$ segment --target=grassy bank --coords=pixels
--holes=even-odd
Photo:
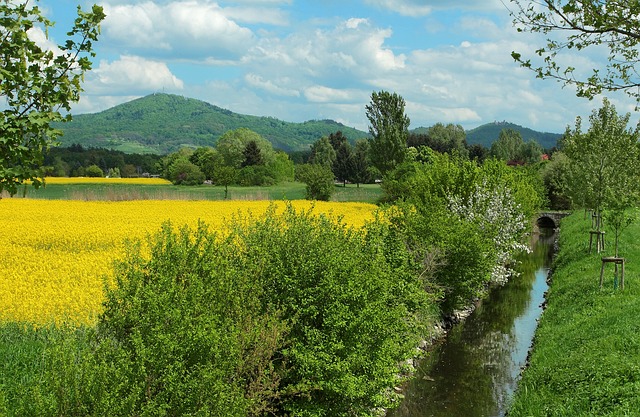
[[[177,186],[168,184],[84,183],[77,183],[61,184],[52,182],[39,189],[27,188],[27,198],[49,199],[84,200],[103,200],[114,201],[147,199],[160,200],[222,200],[226,197],[224,187],[207,185],[195,186]],[[305,184],[298,182],[290,182],[267,187],[251,187],[229,186],[229,199],[238,200],[299,200],[305,198]],[[346,188],[337,184],[331,201],[352,202],[376,202],[381,194],[381,187],[376,184],[366,184],[358,186],[349,183]]]
[[[613,265],[607,264],[603,289],[598,288],[602,254],[588,253],[588,241],[590,222],[579,212],[563,220],[560,235],[560,250],[554,265],[553,281],[548,296],[548,304],[537,331],[529,368],[524,372],[509,416],[638,416],[640,412],[640,287],[638,280],[640,273],[640,242],[637,238],[640,233],[640,224],[631,225],[621,236],[620,255],[626,258],[625,289],[614,288]],[[614,252],[611,244],[604,255],[609,256]]]

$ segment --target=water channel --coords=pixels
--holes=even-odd
[[[404,399],[398,408],[388,413],[387,417],[429,417],[434,416],[459,417],[491,417],[504,416],[517,385],[521,369],[525,364],[542,308],[545,293],[548,287],[546,282],[552,255],[554,237],[551,230],[544,229],[533,246],[532,254],[523,257],[518,269],[519,275],[504,286],[492,290],[489,295],[464,322],[451,329],[445,340],[433,348],[424,359],[419,362],[415,378],[406,386]]]

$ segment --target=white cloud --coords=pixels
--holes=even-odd
[[[184,58],[197,60],[212,57],[218,59],[241,56],[254,43],[254,35],[250,29],[241,26],[229,18],[218,4],[206,1],[185,0],[166,4],[159,4],[149,1],[143,3],[105,6],[107,17],[103,25],[106,37],[120,45],[127,51],[145,51],[152,54],[169,55],[174,59]]]
[[[262,77],[255,74],[252,73],[245,75],[245,81],[251,86],[267,91],[267,92],[281,96],[298,97],[300,96],[300,92],[298,90],[281,86],[284,85],[288,85],[290,82],[290,80],[286,78],[282,78],[276,81],[266,80]]]
[[[252,24],[262,23],[272,25],[280,26],[289,25],[289,17],[287,13],[280,9],[276,9],[264,7],[230,7],[223,10],[225,16],[237,22]]]
[[[91,84],[90,94],[101,93],[112,95],[117,92],[129,95],[134,92],[138,92],[142,94],[165,89],[172,91],[182,90],[184,86],[183,81],[174,76],[164,63],[135,56],[123,56],[118,60],[111,62],[101,61],[98,67],[91,72]]]
[[[247,4],[254,5],[289,5],[294,1],[292,0],[230,0],[228,3],[236,4],[237,3]],[[226,1],[222,1],[226,4],[228,2]]]
[[[366,131],[367,123],[364,107],[369,101],[371,92],[383,89],[396,92],[405,98],[413,127],[430,126],[437,122],[462,124],[467,129],[496,120],[506,120],[539,130],[560,132],[579,115],[588,116],[592,109],[600,106],[600,100],[588,101],[575,98],[574,89],[549,80],[537,80],[534,73],[519,67],[510,56],[513,50],[535,57],[535,49],[544,44],[544,35],[516,34],[501,0],[365,0],[369,4],[395,13],[372,13],[363,6],[355,16],[352,9],[332,2],[331,14],[321,14],[319,6],[310,7],[316,14],[307,14],[307,8],[288,0],[142,0],[109,0],[109,16],[103,27],[104,34],[97,46],[118,53],[114,58],[98,53],[103,60],[87,78],[87,94],[80,103],[83,109],[97,109],[102,105],[164,89],[204,100],[240,113],[269,116],[291,121],[329,118]],[[599,51],[564,55],[558,60],[588,69],[605,60]],[[629,100],[619,96],[616,104],[620,112],[629,110]],[[172,73],[167,62],[180,74],[181,79]],[[435,34],[425,35],[425,29],[437,29]]]
[[[369,25],[368,19],[364,18],[349,18],[345,23],[345,27],[348,29],[357,29],[361,24],[365,25]]]
[[[383,74],[404,69],[406,56],[396,53],[385,45],[385,40],[392,35],[391,30],[373,27],[367,19],[349,19],[338,24],[330,29],[321,29],[315,28],[295,33],[283,39],[265,38],[252,50],[247,59],[252,66],[252,71],[260,74],[265,78],[270,78],[285,74],[305,87],[317,84],[326,85],[333,88],[344,87],[341,83],[348,79],[367,79],[373,74]]]
[[[366,0],[366,3],[382,8],[388,9],[405,16],[422,16],[427,15],[432,12],[433,8],[430,4],[425,4],[425,1],[413,0]]]
[[[474,16],[466,16],[461,18],[459,22],[456,24],[457,30],[462,31],[476,39],[502,39],[504,36],[505,28],[499,26],[493,21],[486,18]]]
[[[498,0],[365,0],[366,3],[377,7],[389,10],[404,16],[413,17],[419,17],[431,14],[434,10],[457,9],[463,9],[467,10],[472,9],[486,10],[491,9],[505,9],[502,1]]]
[[[56,55],[60,55],[62,52],[56,43],[52,41],[40,27],[32,27],[27,33],[28,37],[40,47],[44,50],[48,50],[52,51]]]
[[[304,93],[308,101],[322,103],[336,103],[353,101],[353,98],[359,96],[358,92],[345,89],[337,89],[319,85],[315,85],[306,89]]]

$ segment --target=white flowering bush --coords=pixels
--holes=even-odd
[[[425,260],[428,272],[428,284],[442,292],[440,307],[444,314],[463,308],[476,298],[482,297],[491,283],[505,283],[513,273],[512,268],[516,253],[527,249],[525,237],[531,225],[530,221],[543,203],[544,188],[535,169],[527,167],[509,167],[504,161],[488,160],[480,165],[458,155],[441,154],[427,149],[424,153],[426,157],[424,161],[403,164],[384,178],[383,189],[386,201],[394,201],[401,214],[389,219],[404,237],[407,247],[417,260]]]
[[[485,178],[477,184],[468,198],[456,194],[447,196],[449,209],[456,215],[477,225],[483,233],[493,241],[495,246],[495,263],[491,272],[491,283],[504,284],[515,271],[511,268],[514,262],[514,258],[517,253],[530,250],[529,246],[523,243],[529,225],[526,217],[520,205],[515,200],[509,187],[504,183],[490,184]]]

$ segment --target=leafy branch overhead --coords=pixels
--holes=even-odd
[[[512,52],[512,57],[524,67],[533,70],[539,78],[551,78],[576,86],[578,96],[591,98],[605,91],[623,91],[640,102],[640,77],[636,69],[639,59],[638,43],[640,42],[640,3],[633,1],[569,0],[552,0],[532,1],[510,0],[515,7],[511,12],[514,25],[519,32],[541,33],[548,36],[546,44],[535,51],[536,55],[543,60],[525,57],[519,52]],[[606,48],[608,56],[606,65],[602,68],[578,68],[571,65],[560,64],[560,53],[571,51],[579,52],[587,49],[592,50]]]
[[[5,1],[0,3],[0,49],[2,56],[0,67],[0,93],[5,109],[0,120],[0,191],[5,189],[11,194],[16,194],[18,185],[30,179],[36,187],[41,184],[39,167],[43,160],[43,153],[62,132],[49,126],[51,122],[70,120],[70,114],[62,115],[60,111],[70,111],[72,102],[78,102],[85,73],[91,69],[91,58],[95,56],[92,44],[98,40],[100,23],[105,17],[102,7],[94,5],[88,13],[79,8],[73,28],[66,34],[70,37],[55,50],[45,48],[34,40],[32,35],[34,30],[41,29],[46,34],[54,24],[44,16],[39,8],[28,1],[18,3]]]

